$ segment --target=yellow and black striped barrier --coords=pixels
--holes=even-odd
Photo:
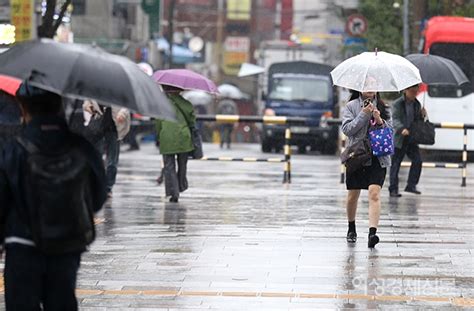
[[[285,159],[277,158],[258,158],[246,157],[242,158],[222,157],[204,157],[199,160],[204,161],[218,161],[239,162],[265,162],[282,163],[287,161]]]
[[[468,135],[468,130],[474,130],[474,124],[470,124],[453,122],[443,122],[439,123],[433,123],[435,128],[448,129],[458,129],[463,130],[463,142],[462,159],[461,163],[445,163],[427,162],[422,164],[422,167],[429,168],[441,168],[458,169],[462,169],[462,181],[461,186],[465,187],[467,183],[467,175],[468,153],[467,149]],[[346,139],[345,135],[341,134],[340,152],[344,152]],[[340,183],[344,183],[345,179],[345,166],[341,163],[341,178]],[[337,124],[339,125],[343,122],[339,119],[331,119],[326,121],[329,124]],[[409,162],[402,162],[401,166],[404,167],[410,166],[412,164]]]
[[[218,115],[197,115],[197,121],[203,121],[223,123],[231,123],[248,122],[255,123],[276,124],[285,125],[306,124],[306,118],[298,117],[274,116],[250,116],[228,115]]]
[[[218,161],[241,162],[256,162],[279,163],[284,163],[284,170],[283,183],[291,183],[291,148],[290,144],[291,136],[291,131],[288,125],[299,124],[305,124],[307,118],[278,116],[250,116],[228,115],[197,115],[196,120],[199,121],[215,122],[220,123],[230,123],[247,122],[271,124],[287,125],[285,133],[284,158],[257,158],[245,157],[241,158],[221,157],[203,157],[201,161]]]

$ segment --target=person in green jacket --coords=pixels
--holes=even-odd
[[[187,163],[190,152],[194,149],[191,136],[191,127],[195,127],[196,119],[192,104],[180,95],[182,89],[166,85],[162,85],[163,89],[174,106],[176,114],[176,122],[163,120],[158,120],[156,124],[157,134],[159,141],[160,152],[163,156],[164,167],[163,170],[166,196],[170,196],[170,202],[178,202],[180,192],[185,191],[188,187],[188,182],[186,177]]]

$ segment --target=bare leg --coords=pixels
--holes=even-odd
[[[347,201],[346,207],[347,217],[349,222],[354,221],[356,217],[357,205],[360,194],[360,190],[348,190]]]
[[[381,204],[380,199],[380,195],[381,187],[378,185],[373,184],[375,185],[369,185],[369,228],[372,227],[377,228],[378,226],[380,216]]]

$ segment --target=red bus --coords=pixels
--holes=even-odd
[[[429,20],[423,33],[423,37],[420,43],[422,52],[428,54],[438,55],[452,60],[459,65],[471,82],[458,86],[439,85],[426,88],[422,88],[419,98],[420,102],[424,102],[430,118],[431,122],[460,122],[474,124],[474,18],[470,18],[449,16],[434,17]],[[463,132],[459,130],[437,129],[436,138],[436,144],[428,148],[440,150],[461,150],[463,145]],[[471,131],[468,135],[468,149],[474,152],[474,132]]]

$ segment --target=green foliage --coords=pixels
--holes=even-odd
[[[468,17],[474,18],[474,4],[465,4],[467,5],[456,7],[453,11],[453,15],[459,16]]]
[[[361,14],[365,16],[368,21],[368,29],[364,37],[368,40],[368,50],[372,51],[377,47],[379,51],[383,51],[402,55],[403,49],[403,35],[402,31],[403,27],[402,20],[402,5],[398,8],[393,7],[394,0],[361,0],[359,8]]]
[[[440,15],[450,15],[468,17],[474,17],[474,1],[465,0],[463,1],[436,0],[428,0],[427,6],[428,12],[428,17]]]

